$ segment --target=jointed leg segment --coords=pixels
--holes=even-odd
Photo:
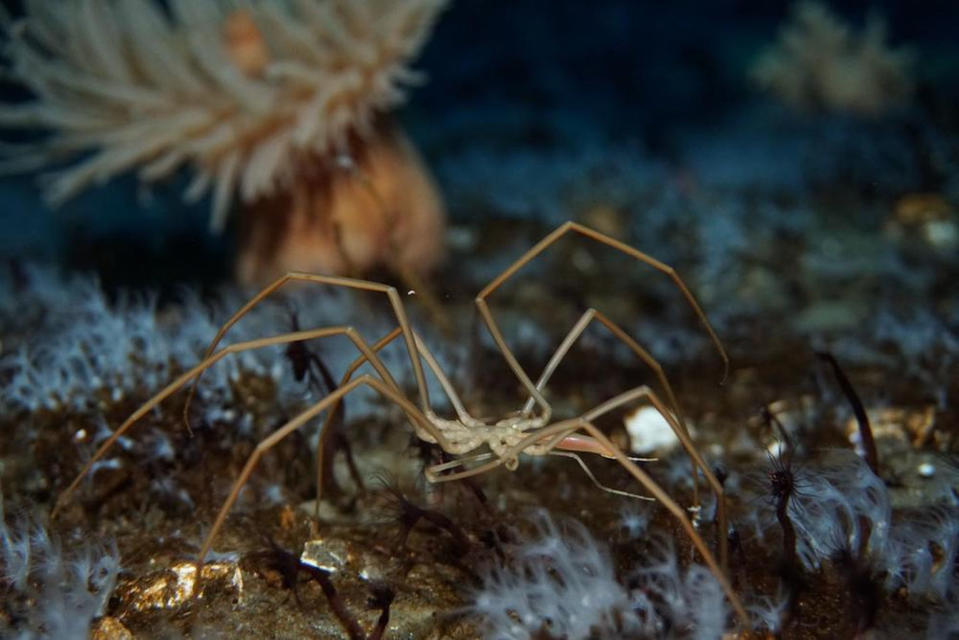
[[[722,382],[728,374],[729,359],[721,342],[692,293],[672,267],[616,239],[574,222],[567,222],[549,234],[526,252],[491,282],[476,296],[475,303],[495,342],[515,375],[531,395],[522,409],[523,415],[530,415],[535,403],[544,409],[542,424],[549,422],[550,406],[543,395],[545,385],[567,353],[592,320],[598,321],[652,369],[665,392],[676,419],[670,419],[668,412],[656,398],[654,403],[667,420],[691,458],[694,470],[693,487],[695,505],[699,506],[698,475],[694,469],[700,468],[716,496],[721,560],[724,571],[727,565],[725,501],[722,487],[692,442],[682,411],[660,363],[621,328],[604,314],[594,309],[589,309],[583,314],[558,347],[535,386],[510,350],[487,305],[486,298],[523,267],[568,233],[575,232],[619,251],[667,275],[674,283],[701,322],[723,361],[724,368]]]

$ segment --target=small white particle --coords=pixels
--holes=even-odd
[[[415,295],[416,291],[412,289],[408,291],[407,294],[409,296]]]
[[[926,462],[918,465],[917,469],[918,475],[924,478],[929,478],[933,476],[936,471],[936,467],[930,463]]]
[[[680,443],[669,423],[654,407],[644,406],[625,417],[625,426],[630,438],[630,448],[632,453],[641,455],[656,452],[665,452],[671,450]]]
[[[780,440],[775,440],[766,448],[769,454],[776,458],[781,457],[784,453],[786,448],[786,444]]]

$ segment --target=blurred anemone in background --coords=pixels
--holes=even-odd
[[[27,0],[22,17],[2,16],[3,72],[33,93],[33,100],[0,106],[0,126],[48,131],[41,140],[6,147],[2,172],[23,172],[68,163],[43,177],[46,200],[55,207],[86,188],[133,169],[145,184],[167,179],[187,164],[194,173],[183,198],[193,202],[212,192],[211,229],[222,231],[232,206],[240,207],[241,246],[237,274],[242,282],[261,282],[291,269],[336,273],[360,273],[379,265],[424,272],[442,257],[443,207],[432,180],[414,149],[386,114],[405,100],[406,90],[422,79],[407,67],[427,38],[446,0],[210,0],[173,0],[162,5],[151,0]]]
[[[893,49],[888,45],[885,22],[875,14],[870,15],[862,32],[854,32],[823,4],[809,1],[797,3],[792,9],[790,22],[781,29],[778,42],[766,49],[755,62],[751,70],[752,79],[760,88],[771,93],[788,105],[803,110],[816,110],[851,113],[862,116],[877,116],[907,101],[913,90],[912,70],[915,54],[906,48]]]

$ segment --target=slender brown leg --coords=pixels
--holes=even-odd
[[[348,326],[338,326],[283,334],[276,336],[232,344],[210,356],[177,378],[130,415],[98,449],[67,488],[60,494],[51,513],[53,519],[82,480],[90,471],[94,464],[104,456],[118,439],[124,435],[136,422],[159,404],[217,362],[230,354],[253,349],[336,335],[343,335],[349,338],[363,355],[372,365],[383,381],[394,393],[398,394],[398,388],[391,375],[379,358],[370,348],[356,330]],[[419,412],[415,421],[418,433],[438,442],[444,448],[447,443],[441,432],[435,427]]]
[[[481,420],[474,418],[466,409],[459,395],[435,358],[418,333],[414,331],[414,335],[419,353],[432,371],[451,404],[460,422],[467,427],[476,428],[482,428],[487,425]]]
[[[472,417],[466,410],[461,400],[447,377],[431,352],[423,342],[418,334],[414,331],[414,336],[417,350],[439,381],[463,424],[469,427],[483,428],[484,424],[480,421]],[[338,400],[332,406],[324,421],[320,434],[320,451],[324,449],[333,418],[339,406]],[[365,356],[360,356],[350,364],[340,382],[340,386],[347,383],[351,377],[367,360]],[[372,351],[377,353],[396,338],[402,331],[397,327],[372,346]],[[322,459],[317,460],[317,490],[316,513],[318,517],[322,485],[323,463]],[[424,414],[431,417],[434,413],[430,410]]]
[[[553,456],[570,458],[576,462],[594,485],[602,491],[627,498],[650,501],[655,501],[655,498],[641,495],[613,488],[605,485],[600,482],[586,464],[580,455],[567,451],[560,451],[554,450],[549,452],[549,455]]]
[[[494,341],[513,372],[529,393],[533,399],[543,410],[543,423],[548,422],[550,411],[549,405],[532,382],[507,345],[498,326],[488,308],[486,298],[514,274],[567,233],[575,232],[622,252],[650,266],[667,275],[678,288],[703,325],[722,358],[724,365],[723,382],[728,372],[729,361],[724,348],[698,303],[686,285],[673,268],[632,247],[606,235],[574,222],[566,222],[552,232],[526,252],[484,288],[476,297],[475,303]]]
[[[749,628],[749,618],[740,599],[733,589],[722,565],[718,564],[705,542],[690,521],[683,508],[670,498],[668,494],[639,467],[634,463],[600,430],[587,420],[581,420],[582,429],[610,451],[621,465],[657,499],[661,502],[679,522],[689,539],[697,549],[713,575],[725,593],[730,603],[744,627]],[[725,531],[720,537],[721,541],[725,541]]]
[[[717,517],[720,563],[725,573],[728,569],[728,531],[724,488],[715,476],[688,434],[662,401],[650,388],[644,385],[621,393],[583,414],[580,419],[589,422],[595,421],[598,417],[636,400],[645,399],[664,417],[692,460],[692,468],[694,487],[697,482],[697,469],[702,472],[714,494],[717,504]],[[540,448],[548,450],[559,447],[566,435],[561,432],[551,439],[539,441]]]
[[[617,395],[577,418],[561,421],[532,433],[510,449],[508,453],[486,463],[463,471],[441,475],[437,472],[447,470],[453,466],[448,464],[441,467],[432,467],[425,472],[430,482],[449,481],[470,477],[490,470],[501,464],[514,465],[518,454],[543,455],[562,447],[563,440],[579,429],[579,424],[583,422],[591,423],[600,416],[628,403],[641,399],[647,400],[666,420],[694,462],[692,471],[695,476],[697,468],[703,473],[714,493],[717,505],[718,542],[721,568],[725,574],[728,564],[727,525],[724,489],[710,469],[690,438],[657,395],[648,386],[640,386]],[[604,456],[630,461],[618,448],[614,451],[603,452]]]

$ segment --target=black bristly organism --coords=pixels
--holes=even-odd
[[[399,523],[401,528],[399,539],[400,544],[405,545],[409,535],[415,526],[421,521],[426,521],[447,532],[451,537],[455,545],[454,552],[456,556],[461,556],[468,552],[472,545],[465,531],[450,518],[440,512],[422,507],[412,502],[394,480],[385,475],[381,475],[378,480],[387,494],[388,508],[393,519]]]
[[[848,378],[833,355],[825,351],[815,351],[817,357],[829,364],[844,395],[850,404],[857,421],[861,444],[863,448],[865,461],[875,475],[879,477],[879,466],[878,453],[867,413],[861,400]]]
[[[319,378],[322,378],[327,393],[334,391],[337,386],[331,373],[317,353],[307,347],[305,341],[296,341],[288,344],[285,350],[285,356],[290,362],[294,374],[294,378],[299,382],[306,380],[308,384],[315,393],[320,394],[325,393],[321,387]],[[290,304],[289,309],[291,330],[296,332],[301,331],[297,310]]]
[[[780,571],[782,579],[788,590],[789,604],[786,611],[791,612],[802,587],[802,576],[796,548],[796,533],[788,512],[790,498],[794,496],[797,490],[797,481],[793,469],[794,448],[791,438],[782,424],[769,408],[765,406],[761,409],[762,417],[770,428],[775,427],[782,438],[782,446],[776,454],[769,453],[771,467],[767,474],[768,487],[775,506],[777,520],[782,531],[783,539],[782,557]]]
[[[325,422],[325,428],[330,431],[322,440],[325,444],[320,453],[323,457],[323,485],[329,487],[333,495],[340,493],[341,489],[336,481],[333,471],[333,458],[338,451],[343,451],[351,477],[361,492],[366,490],[353,456],[349,441],[343,434],[343,425],[345,418],[345,403],[339,403],[331,409],[332,414]],[[335,391],[338,387],[331,372],[317,353],[308,347],[305,341],[295,341],[288,344],[285,350],[285,355],[291,366],[295,379],[299,382],[305,381],[314,394],[321,396]],[[290,303],[289,310],[291,330],[295,332],[301,331],[297,310]]]

